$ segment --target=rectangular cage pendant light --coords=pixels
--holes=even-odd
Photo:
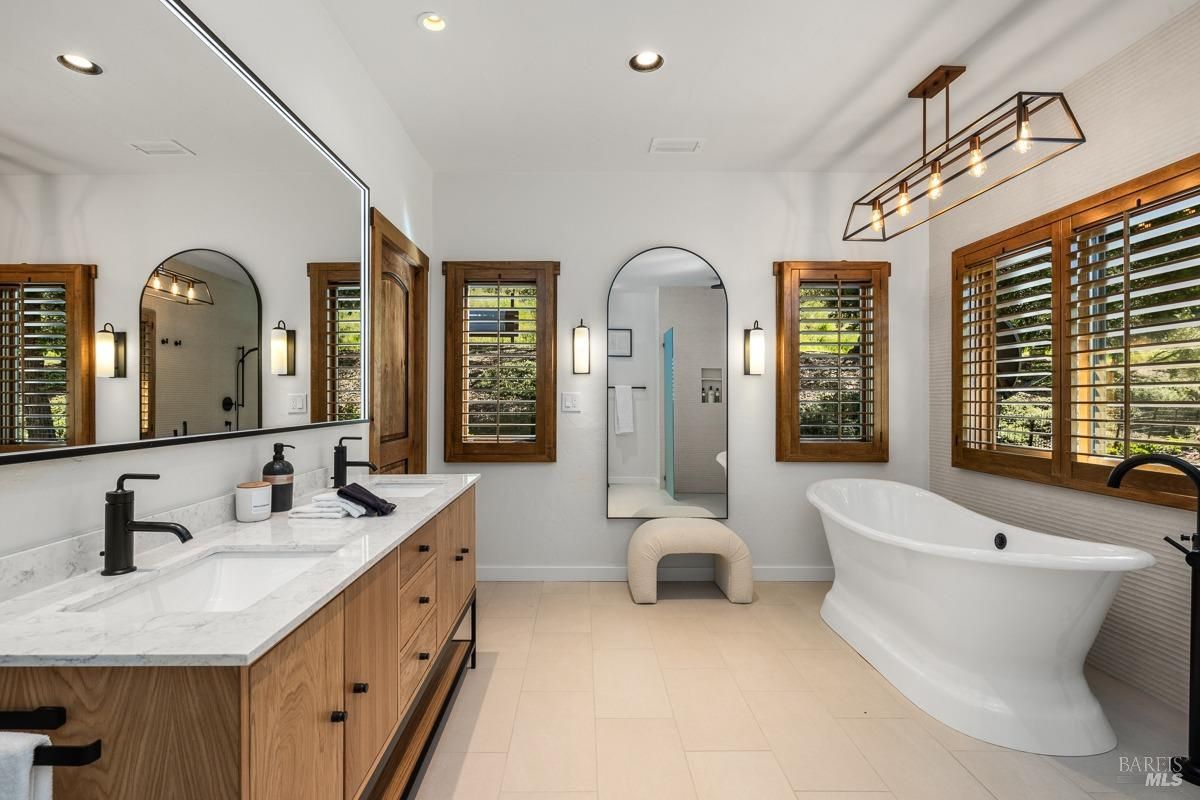
[[[965,67],[941,66],[908,94],[923,101],[921,156],[853,202],[843,236],[843,241],[885,241],[914,228],[1082,144],[1086,139],[1062,92],[1018,92],[953,135],[949,134],[950,106],[948,85],[965,71]],[[930,148],[925,144],[925,106],[930,98],[945,91],[946,139]]]

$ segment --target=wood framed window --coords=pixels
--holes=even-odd
[[[362,405],[362,361],[363,321],[360,265],[354,263],[310,263],[308,267],[310,302],[310,340],[311,352],[310,383],[312,401],[311,422],[358,420],[364,417]]]
[[[156,352],[159,344],[157,334],[157,311],[144,306],[140,309],[139,348],[140,439],[154,439],[156,434],[156,371],[157,367]]]
[[[443,262],[446,278],[445,461],[550,462],[556,461],[556,293],[559,262]]]
[[[0,265],[0,453],[87,444],[95,441],[94,291],[95,265],[36,265]]]
[[[776,461],[828,461],[883,462],[888,461],[888,281],[891,265],[886,262],[830,262],[791,261],[774,264],[777,287],[777,354]]]
[[[1200,156],[1194,156],[954,252],[953,466],[1185,508],[1194,507],[1191,483],[1173,471],[1149,468],[1136,471],[1116,490],[1107,488],[1107,475],[1123,458],[1140,453],[1165,453],[1200,464]]]

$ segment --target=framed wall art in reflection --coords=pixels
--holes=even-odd
[[[609,328],[607,331],[607,353],[609,357],[621,357],[623,358],[632,357],[632,329],[616,328]]]

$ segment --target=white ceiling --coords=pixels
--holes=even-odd
[[[811,170],[890,171],[920,153],[920,104],[906,93],[938,64],[966,64],[969,70],[953,86],[955,130],[1017,91],[1056,91],[1193,4],[1191,0],[703,0],[323,0],[328,9],[436,171],[556,170]],[[649,155],[652,137],[698,137],[707,140],[699,155]],[[636,74],[625,65],[629,57],[643,48],[663,52],[667,64],[656,73]],[[418,14],[429,9],[445,15],[449,27],[440,34],[426,33],[415,24]],[[942,130],[941,97],[930,105],[931,133]]]
[[[157,0],[0,0],[0,157],[0,174],[107,174],[209,172],[317,171],[334,169],[264,101]],[[132,141],[175,139],[194,152],[195,156],[146,156],[131,148]],[[54,59],[64,52],[86,55],[106,70],[100,76],[85,76],[65,70]]]

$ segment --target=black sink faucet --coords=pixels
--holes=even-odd
[[[1189,716],[1188,755],[1178,763],[1181,777],[1190,783],[1200,785],[1200,582],[1196,572],[1200,565],[1200,468],[1179,457],[1161,454],[1145,454],[1128,458],[1119,464],[1110,474],[1107,484],[1111,489],[1119,487],[1124,477],[1132,470],[1144,465],[1153,464],[1168,466],[1186,475],[1195,485],[1198,497],[1197,508],[1197,526],[1189,533],[1180,535],[1181,541],[1190,542],[1190,547],[1186,547],[1170,537],[1164,537],[1165,541],[1184,553],[1186,563],[1191,569]]]
[[[379,468],[369,461],[348,461],[347,446],[343,443],[348,440],[361,440],[362,436],[348,436],[339,438],[338,444],[334,449],[333,488],[339,488],[345,486],[347,482],[347,467],[366,467],[373,471]]]
[[[134,491],[123,488],[125,480],[159,480],[160,474],[123,474],[118,478],[116,491],[106,492],[105,521],[105,533],[104,568],[100,573],[106,577],[130,573],[137,569],[134,562],[134,532],[172,532],[182,544],[192,539],[192,535],[187,528],[177,523],[140,521],[134,519]]]

